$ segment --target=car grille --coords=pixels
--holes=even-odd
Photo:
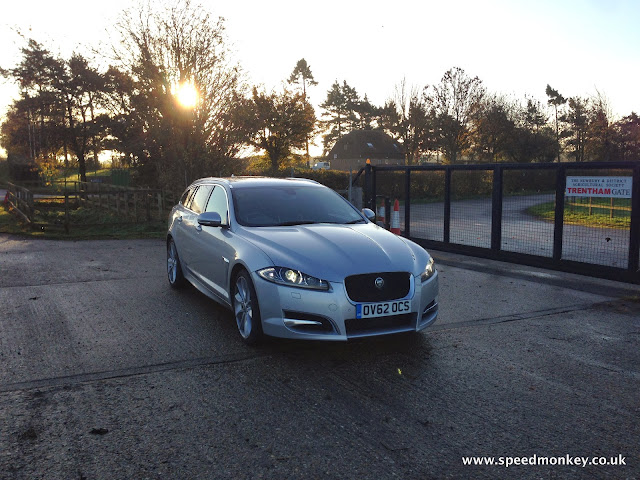
[[[386,301],[404,298],[409,295],[410,283],[410,274],[406,272],[386,272],[382,273],[365,274],[349,276],[345,280],[346,291],[350,299],[355,302],[377,302]],[[380,289],[376,287],[375,283],[377,278],[382,278],[384,281],[384,286]]]
[[[404,330],[408,330],[415,327],[417,315],[416,312],[391,316],[356,319],[349,319],[345,320],[346,333],[348,337],[371,335],[379,333],[383,333],[396,330],[400,331]]]

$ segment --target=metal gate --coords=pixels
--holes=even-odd
[[[375,210],[381,203],[386,203],[385,214],[389,223],[390,208],[398,198],[401,233],[427,248],[490,258],[635,283],[640,283],[640,162],[608,162],[602,163],[437,165],[407,166],[367,166],[364,170],[365,205]]]

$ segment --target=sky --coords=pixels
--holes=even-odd
[[[615,118],[620,118],[640,109],[640,0],[395,0],[391,2],[354,0],[325,0],[321,2],[301,2],[297,0],[192,0],[226,20],[228,44],[253,85],[263,85],[267,90],[276,89],[289,77],[299,59],[305,58],[318,84],[307,92],[319,117],[320,107],[334,81],[345,81],[374,104],[381,105],[393,95],[396,86],[404,79],[407,85],[419,88],[439,82],[445,72],[453,67],[461,67],[470,76],[480,77],[488,91],[521,100],[532,97],[546,103],[545,87],[548,83],[566,97],[589,97],[599,93],[607,98]],[[0,8],[0,67],[9,68],[20,62],[20,48],[26,44],[17,31],[40,42],[52,52],[68,58],[73,51],[88,52],[88,46],[96,47],[117,40],[114,25],[122,11],[134,3],[130,0],[111,0],[104,2],[81,0],[32,0],[28,2],[12,2]],[[18,92],[17,87],[0,79],[0,118]]]

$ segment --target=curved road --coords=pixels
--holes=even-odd
[[[526,209],[537,204],[554,201],[554,194],[504,197],[503,204],[502,236],[501,249],[507,251],[549,257],[553,256],[553,238],[554,224],[537,219],[526,213]],[[568,260],[626,268],[628,263],[629,230],[579,226],[564,224],[562,260]],[[491,247],[491,198],[452,202],[450,239],[451,243],[487,248]],[[411,204],[411,236],[438,241],[443,241],[444,203]],[[404,209],[401,205],[400,220],[404,230]]]

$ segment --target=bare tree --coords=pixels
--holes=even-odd
[[[429,108],[433,109],[436,117],[439,147],[444,153],[446,160],[451,163],[456,163],[461,155],[470,145],[470,134],[471,120],[478,112],[486,90],[478,77],[469,77],[464,70],[458,67],[454,67],[445,73],[439,84],[425,87],[425,100]]]
[[[586,147],[586,155],[589,160],[598,161],[611,161],[613,154],[613,115],[607,96],[596,90],[596,94],[591,98],[589,112],[588,141]]]
[[[207,9],[188,0],[177,0],[173,2],[158,5],[149,3],[125,12],[118,25],[123,41],[114,49],[121,69],[130,74],[134,81],[131,116],[126,120],[137,124],[144,134],[148,144],[145,150],[150,156],[144,161],[153,165],[158,180],[165,185],[175,184],[176,176],[184,177],[185,183],[214,169],[220,171],[245,143],[249,135],[238,125],[232,123],[235,118],[234,109],[238,104],[235,100],[247,94],[239,66],[232,61],[226,43],[224,19],[214,17]],[[177,100],[177,89],[186,84],[197,90],[197,103],[192,106],[181,105]]]
[[[433,124],[433,117],[428,110],[427,104],[418,87],[407,87],[405,78],[396,87],[393,97],[388,100],[382,110],[385,129],[393,136],[401,141],[404,148],[407,165],[416,164],[419,160],[421,153],[429,148],[430,135]]]

